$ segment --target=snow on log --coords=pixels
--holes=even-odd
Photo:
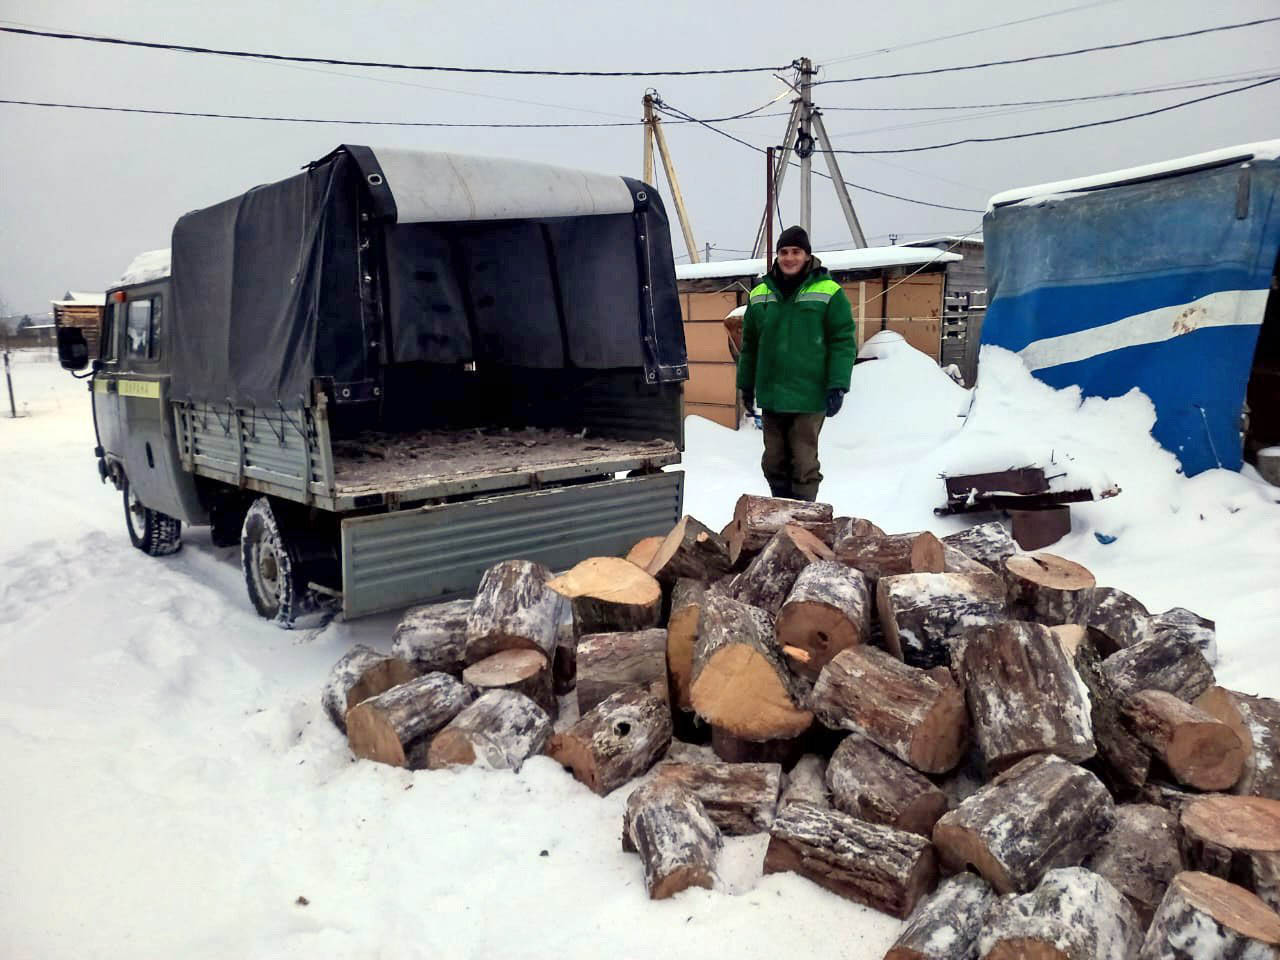
[[[852,535],[834,544],[836,559],[865,573],[873,585],[880,577],[917,572],[941,573],[944,568],[944,553],[942,545],[932,533],[919,532],[883,536],[865,535]]]
[[[1122,804],[1115,807],[1115,827],[1102,837],[1083,865],[1109,881],[1125,896],[1144,930],[1148,927],[1170,881],[1183,868],[1179,845],[1179,818],[1169,811],[1151,804]]]
[[[653,558],[662,544],[665,540],[665,536],[650,536],[638,541],[626,554],[625,559],[646,571]]]
[[[685,515],[673,528],[656,551],[646,570],[665,587],[670,587],[681,577],[710,582],[730,572],[729,549],[724,539],[691,516]]]
[[[832,546],[842,539],[853,536],[863,537],[868,536],[884,537],[885,532],[869,520],[847,516],[835,517],[832,524]]]
[[[951,653],[948,641],[968,628],[1001,620],[1005,617],[1005,590],[1003,581],[992,574],[932,573],[914,573],[881,577],[876,586],[876,603],[887,649],[908,664],[925,669],[950,665]]]
[[[978,941],[978,951],[984,960],[1123,960],[1132,956],[1142,941],[1144,930],[1133,910],[1119,891],[1106,879],[1081,867],[1066,867],[1049,871],[1035,889],[1020,896],[1000,897],[991,908]]]
[[[419,606],[409,609],[403,616],[394,630],[391,649],[392,656],[417,664],[420,673],[445,672],[459,677],[465,664],[466,627],[472,603],[471,598]]]
[[[1123,699],[1145,689],[1163,690],[1191,703],[1215,683],[1212,669],[1193,640],[1185,636],[1166,636],[1143,641],[1119,651],[1103,660],[1103,669],[1111,681],[1117,695]]]
[[[584,714],[612,694],[631,687],[642,687],[667,700],[667,632],[662,627],[629,632],[587,634],[582,637],[578,645],[576,693],[580,715]]]
[[[1245,748],[1244,772],[1232,791],[1237,794],[1260,796],[1280,801],[1280,700],[1257,697],[1215,686],[1196,699],[1195,705],[1229,726],[1236,732]]]
[[[1007,621],[973,628],[966,633],[960,670],[974,733],[989,773],[997,773],[1032,753],[1052,753],[1077,763],[1088,759],[1096,753],[1087,691],[1059,643],[1044,625],[1022,621]]]
[[[720,832],[697,796],[673,780],[653,780],[637,788],[627,799],[623,829],[623,850],[638,853],[643,864],[646,887],[650,900],[664,899],[691,887],[713,888],[715,876],[715,862],[722,844]]]
[[[1187,871],[1177,875],[1170,883],[1138,954],[1139,960],[1273,960],[1280,955],[1280,916],[1255,895],[1236,885],[1202,872]]]
[[[882,824],[929,837],[934,824],[947,808],[947,796],[928,779],[901,761],[885,752],[865,737],[855,733],[845,738],[834,751],[826,770],[825,778],[835,808],[867,822]]]
[[[690,791],[700,800],[714,823],[726,835],[746,835],[768,831],[776,814],[781,789],[782,767],[775,763],[719,763],[665,762],[654,768],[655,780],[670,780]]]
[[[971,557],[963,551],[944,540],[942,543],[944,555],[943,559],[944,573],[955,573],[975,575],[999,576],[997,573]]]
[[[881,650],[870,647],[852,647],[838,654],[823,670],[809,698],[809,707],[827,728],[861,733],[890,753],[924,773],[944,773],[956,766],[968,747],[969,725],[962,692],[943,671],[923,671],[905,664]]]
[[[554,729],[550,716],[528,696],[509,690],[491,690],[478,697],[434,736],[427,753],[427,768],[434,769],[455,766],[475,765],[484,769],[518,771],[526,758],[542,752]]]
[[[1095,578],[1084,566],[1049,553],[1039,552],[1012,556],[1006,560],[1004,569],[1008,586],[1010,616],[1016,619],[1033,621],[1048,625],[1067,624],[1085,625],[1093,608]]]
[[[883,960],[973,960],[976,956],[976,943],[985,918],[995,899],[990,887],[981,877],[967,872],[945,879],[932,894],[920,901],[908,919],[906,926]]]
[[[786,525],[803,527],[827,546],[831,546],[834,535],[833,510],[828,504],[750,495],[742,495],[735,504],[734,517],[728,533],[729,560],[736,568],[744,561],[752,558]]]
[[[1175,607],[1153,617],[1151,621],[1151,631],[1154,638],[1167,640],[1175,636],[1188,638],[1195,642],[1201,653],[1210,665],[1217,664],[1216,627],[1215,622],[1184,608]]]
[[[349,710],[362,701],[415,678],[424,672],[415,665],[400,658],[379,653],[366,645],[358,644],[340,658],[331,669],[322,694],[322,704],[326,714],[342,733],[347,733],[346,717]]]
[[[506,649],[530,649],[540,651],[550,664],[555,656],[564,609],[570,602],[547,585],[552,578],[551,571],[541,564],[523,560],[507,560],[490,567],[482,578],[468,618],[465,660],[469,665]]]
[[[764,874],[788,871],[798,873],[836,894],[901,919],[906,917],[937,880],[937,865],[933,848],[925,838],[886,826],[866,823],[846,814],[802,802],[792,802],[781,809],[772,827],[764,863]]]
[[[938,820],[932,837],[943,863],[954,873],[973,867],[1000,893],[1025,892],[1035,887],[1050,868],[1079,865],[1114,824],[1113,799],[1094,774],[1052,754],[1040,754],[1020,761]]]
[[[830,560],[832,556],[830,548],[813,534],[802,527],[786,525],[774,535],[737,578],[734,585],[734,598],[762,609],[772,617],[776,616],[803,570],[817,560]]]
[[[1256,894],[1273,909],[1280,912],[1280,801],[1257,797],[1214,795],[1192,800],[1183,807],[1180,820],[1182,829],[1181,849],[1183,861],[1188,869],[1203,871],[1240,885]]]
[[[430,739],[472,701],[475,691],[448,674],[438,672],[427,674],[394,687],[353,707],[347,714],[347,733],[350,749],[357,757],[419,770],[425,765]]]
[[[1179,783],[1202,790],[1225,790],[1235,785],[1243,772],[1245,755],[1244,745],[1232,728],[1172,694],[1157,690],[1144,690],[1130,696],[1124,706],[1124,714],[1131,730],[1165,765]]]
[[[825,777],[827,762],[826,758],[818,754],[809,753],[803,755],[786,775],[785,783],[778,804],[779,808],[791,802],[806,802],[821,807],[831,807],[832,803],[825,781]]]
[[[569,769],[577,779],[601,797],[648,770],[670,746],[672,733],[671,713],[666,701],[640,688],[634,688],[616,693],[600,703],[565,731],[553,735],[546,752],[557,762]]]
[[[693,653],[700,630],[702,608],[707,592],[707,584],[690,578],[681,578],[676,581],[671,594],[671,608],[667,629],[667,665],[672,685],[671,696],[673,707],[685,711],[692,710],[690,686],[692,681]]]
[[[1017,547],[1011,535],[1000,521],[985,522],[943,537],[942,543],[958,549],[993,572],[1003,573],[1005,561],[1017,552]]]
[[[531,699],[554,719],[558,713],[558,705],[554,694],[551,666],[538,651],[525,649],[513,649],[502,651],[468,666],[463,672],[462,679],[481,693],[498,689],[514,691],[523,694]]]
[[[565,573],[548,581],[548,587],[570,600],[579,632],[585,634],[613,631],[642,630],[659,624],[662,612],[662,590],[655,578],[624,559],[613,557],[594,557],[582,561]]]
[[[1127,593],[1111,587],[1096,587],[1094,594],[1094,606],[1086,622],[1087,629],[1100,655],[1105,658],[1121,649],[1125,649],[1152,637],[1151,617],[1145,606]]]
[[[872,599],[866,577],[859,571],[832,560],[817,560],[802,569],[778,614],[775,624],[775,634],[792,670],[810,681],[816,680],[821,670],[835,654],[846,648],[867,642],[870,631]]]
[[[694,650],[690,700],[698,716],[738,738],[761,741],[798,737],[811,725],[813,716],[803,705],[806,692],[802,683],[791,674],[784,662],[773,635],[773,626],[767,614],[754,606],[708,593],[702,607],[701,624]]]

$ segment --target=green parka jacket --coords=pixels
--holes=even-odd
[[[737,371],[737,384],[740,389],[754,389],[757,404],[764,410],[783,413],[824,413],[826,394],[832,388],[848,391],[856,352],[855,337],[850,304],[843,290],[816,257],[811,260],[808,273],[790,298],[783,298],[771,270],[751,292],[744,320],[742,344]]]

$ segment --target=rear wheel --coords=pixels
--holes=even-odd
[[[151,556],[171,555],[181,549],[181,522],[177,519],[147,507],[138,499],[126,475],[122,484],[123,502],[127,529],[133,546]]]
[[[295,619],[308,608],[309,592],[302,577],[302,566],[295,548],[290,542],[267,498],[261,497],[253,502],[246,512],[240,538],[242,568],[249,596],[259,615],[286,628],[292,627]]]

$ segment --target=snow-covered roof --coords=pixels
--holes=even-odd
[[[963,260],[961,254],[944,252],[929,248],[898,246],[885,246],[835,251],[814,251],[816,255],[827,268],[834,271],[870,269],[899,266],[914,266]],[[705,263],[676,265],[677,280],[711,279],[737,277],[754,277],[763,274],[769,268],[769,262],[762,258],[716,261]]]
[[[168,247],[156,250],[148,251],[137,255],[116,283],[121,286],[142,283],[169,276],[171,269],[171,252]]]
[[[984,239],[981,232],[970,236],[952,235],[939,236],[927,239],[909,242],[902,245],[915,247],[934,246],[940,243],[954,244],[967,243],[979,245],[984,245]]]
[[[95,292],[67,291],[64,299],[50,302],[57,305],[105,305],[105,293]]]
[[[988,204],[988,212],[998,206],[1057,195],[1086,192],[1095,189],[1239,161],[1273,159],[1280,157],[1280,139],[1221,148],[1203,153],[1084,177],[1012,189],[993,195]]]

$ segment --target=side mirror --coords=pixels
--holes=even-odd
[[[83,331],[77,327],[64,327],[60,326],[57,330],[57,342],[59,361],[62,368],[69,371],[78,371],[84,369],[89,363],[89,350]]]

